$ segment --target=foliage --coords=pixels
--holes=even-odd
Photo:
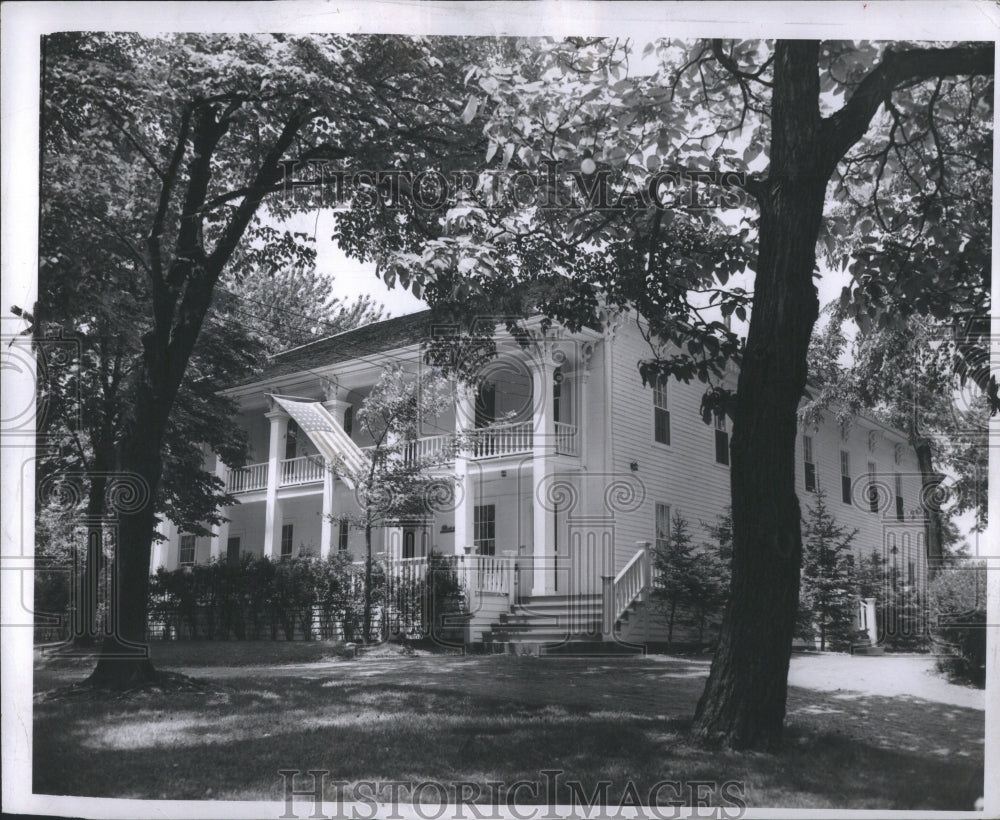
[[[852,545],[857,532],[839,525],[826,506],[824,493],[820,490],[809,507],[803,526],[803,548],[802,581],[799,600],[798,636],[811,640],[818,635],[820,649],[848,650],[855,631],[854,627],[857,598],[853,567]]]
[[[366,294],[349,304],[334,295],[335,279],[314,267],[293,267],[272,271],[261,269],[249,270],[238,276],[230,275],[221,284],[217,300],[227,303],[232,311],[240,316],[250,332],[261,339],[269,355],[382,319],[382,309]]]
[[[938,659],[938,668],[953,679],[984,687],[986,676],[986,564],[979,562],[961,560],[954,562],[940,572],[930,584],[929,597],[933,636],[947,646],[948,654]]]
[[[732,517],[731,508],[727,508],[713,523],[701,522],[709,540],[703,544],[699,554],[700,564],[695,579],[696,592],[694,606],[699,628],[699,642],[703,641],[706,626],[721,616],[728,600],[731,578],[732,546]]]

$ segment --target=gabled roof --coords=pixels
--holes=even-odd
[[[374,353],[415,345],[428,338],[431,326],[430,309],[415,313],[388,319],[326,337],[274,355],[269,360],[263,371],[252,379],[241,384],[249,384],[266,381],[273,378],[323,368],[340,362],[365,358]]]

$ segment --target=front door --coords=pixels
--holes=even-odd
[[[227,550],[226,554],[227,564],[231,567],[237,567],[240,562],[240,550],[241,540],[239,536],[233,536],[228,538],[227,543]]]

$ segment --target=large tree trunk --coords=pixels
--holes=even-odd
[[[119,510],[109,612],[110,636],[105,638],[97,665],[90,678],[92,684],[114,689],[126,689],[155,679],[156,675],[149,653],[146,637],[146,623],[151,547],[155,524],[154,504],[162,472],[161,448],[167,417],[176,389],[167,388],[165,393],[154,389],[152,384],[170,382],[169,378],[150,366],[147,360],[146,370],[152,374],[138,385],[132,427],[120,450],[120,467],[123,472],[134,475],[144,486],[137,489],[144,503],[123,505]]]
[[[924,438],[910,439],[916,453],[922,481],[921,506],[924,515],[925,529],[926,556],[929,576],[933,577],[940,568],[943,555],[943,529],[940,505],[935,503],[937,487],[942,477],[934,468],[931,444]]]
[[[794,460],[798,406],[806,383],[808,342],[818,314],[818,300],[812,277],[826,184],[821,161],[817,43],[796,41],[776,43],[772,113],[772,144],[769,175],[759,196],[761,214],[753,312],[739,380],[733,431],[731,481],[733,525],[733,548],[731,592],[708,682],[697,708],[693,729],[697,737],[738,749],[774,750],[780,747],[785,713],[788,670],[798,602],[802,545]]]

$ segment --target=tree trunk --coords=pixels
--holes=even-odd
[[[77,606],[72,636],[73,644],[79,647],[89,647],[95,644],[98,634],[98,591],[100,587],[100,576],[104,566],[103,546],[104,536],[105,493],[107,488],[107,466],[99,458],[95,458],[94,467],[90,475],[86,516],[87,532],[87,542],[81,570],[75,578]]]
[[[942,520],[940,506],[935,503],[936,487],[940,480],[940,475],[934,470],[933,455],[930,443],[925,438],[918,438],[911,442],[915,449],[922,480],[921,507],[924,514],[926,553],[929,578],[933,577],[940,567],[943,556]]]
[[[826,185],[820,138],[818,48],[816,42],[780,41],[775,48],[770,171],[759,197],[761,214],[753,312],[738,385],[731,452],[733,547],[731,590],[710,675],[696,712],[693,730],[698,738],[737,749],[777,750],[781,744],[787,692],[787,675],[798,602],[802,546],[799,503],[794,489],[797,410],[806,383],[808,341],[818,314],[818,300],[812,277]]]
[[[372,528],[370,522],[366,522],[365,530],[366,550],[364,594],[363,617],[363,638],[366,643],[370,641],[371,637],[372,613],[372,546],[371,542]]]

